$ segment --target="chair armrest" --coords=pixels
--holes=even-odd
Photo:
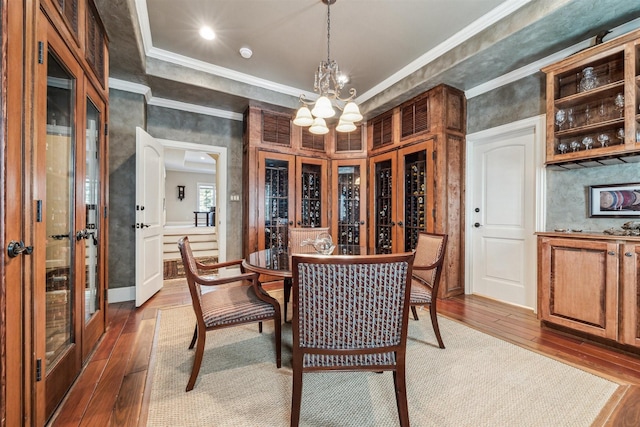
[[[234,282],[238,281],[245,280],[253,282],[257,282],[259,275],[256,273],[240,273],[238,274],[229,276],[212,278],[208,278],[198,275],[197,277],[197,281],[200,285],[205,286],[215,286]]]
[[[196,260],[196,265],[198,269],[203,270],[212,270],[230,266],[242,264],[242,260],[236,260],[213,264],[204,264]]]

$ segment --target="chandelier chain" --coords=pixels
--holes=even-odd
[[[327,1],[327,52],[327,63],[330,63],[330,7],[331,1]]]

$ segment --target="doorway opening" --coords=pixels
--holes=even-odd
[[[199,261],[206,263],[221,262],[226,259],[226,148],[167,140],[158,140],[164,146],[165,186],[165,209],[163,246],[164,280],[182,277],[184,273],[177,246],[177,241],[180,237],[189,236],[195,254]]]

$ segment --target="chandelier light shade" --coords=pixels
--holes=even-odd
[[[309,132],[316,134],[327,134],[329,130],[324,119],[331,118],[336,115],[336,109],[341,112],[336,130],[340,132],[350,132],[356,129],[355,123],[363,119],[358,106],[354,101],[357,91],[353,88],[349,89],[349,96],[342,98],[340,92],[348,81],[348,77],[340,73],[337,62],[330,59],[330,5],[338,0],[321,0],[327,7],[327,61],[321,61],[315,75],[314,84],[314,91],[320,95],[316,101],[308,101],[303,94],[299,97],[302,105],[299,109],[293,122],[297,126],[305,127],[310,126]]]

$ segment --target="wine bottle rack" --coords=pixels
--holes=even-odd
[[[321,196],[322,192],[321,183],[321,167],[317,165],[304,164],[301,176],[302,183],[301,206],[301,215],[299,227],[321,227]]]
[[[287,250],[288,244],[288,213],[289,209],[288,204],[288,164],[284,161],[271,161],[266,165],[265,172],[265,203],[266,207],[265,214],[265,247],[279,250],[276,252],[282,252]]]
[[[404,222],[405,244],[405,251],[409,251],[415,249],[420,231],[426,231],[425,222],[426,182],[425,178],[426,172],[426,165],[425,152],[421,151],[405,158],[405,215]]]
[[[355,254],[359,253],[360,239],[360,168],[357,166],[346,166],[338,168],[338,186],[337,190],[338,198],[338,219],[337,242],[340,245],[342,254]]]
[[[393,214],[391,210],[394,193],[392,171],[392,166],[390,161],[384,161],[376,165],[375,185],[376,193],[375,205],[376,209],[375,214],[375,241],[376,253],[391,253],[393,248],[393,227],[395,224],[392,217]]]

